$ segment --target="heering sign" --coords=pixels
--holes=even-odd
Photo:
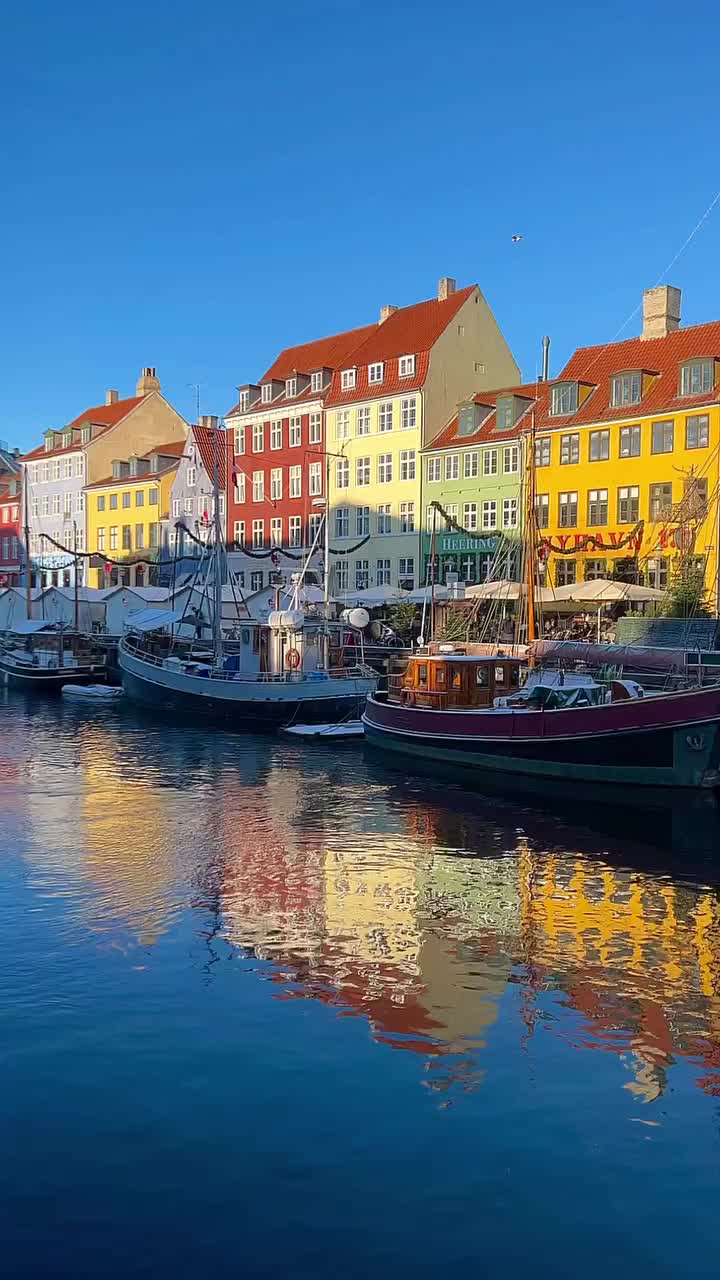
[[[482,553],[494,553],[497,547],[497,539],[491,538],[476,538],[468,536],[454,535],[443,535],[440,539],[440,552],[444,553],[464,551],[472,551]]]

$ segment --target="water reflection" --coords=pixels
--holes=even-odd
[[[62,899],[68,931],[89,930],[99,946],[143,952],[146,965],[189,917],[197,944],[193,956],[210,973],[239,954],[256,957],[270,997],[285,1001],[310,1000],[366,1021],[377,1043],[421,1058],[426,1085],[454,1096],[492,1082],[509,1036],[527,1051],[549,1036],[568,1050],[617,1055],[617,1084],[641,1105],[664,1098],[683,1064],[701,1094],[720,1096],[720,903],[714,859],[718,844],[718,815],[705,799],[665,804],[664,810],[624,812],[594,800],[579,822],[577,808],[470,795],[457,788],[394,774],[356,750],[303,749],[284,742],[162,726],[126,710],[111,717],[52,704],[28,707],[21,699],[5,697],[0,755],[0,807],[5,821],[21,829],[31,889],[39,906]]]

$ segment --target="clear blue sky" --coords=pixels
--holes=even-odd
[[[259,376],[280,347],[373,320],[383,302],[406,304],[432,295],[441,274],[482,286],[526,376],[534,376],[543,332],[550,333],[555,371],[575,346],[609,339],[658,277],[719,188],[717,81],[720,16],[714,3],[568,3],[400,0],[243,5],[225,0],[108,5],[28,1],[6,6],[0,21],[0,114],[3,196],[0,206],[2,398],[0,436],[29,448],[47,425],[59,426],[114,386],[129,395],[142,364],[156,365],[167,397],[188,417],[194,412],[189,383],[201,383],[201,412],[226,412],[237,384]],[[719,318],[720,204],[669,276],[683,291],[683,322]]]

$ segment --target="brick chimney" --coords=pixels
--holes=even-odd
[[[681,305],[681,290],[671,286],[660,286],[645,291],[643,295],[643,324],[641,337],[644,341],[665,337],[669,333],[678,329],[680,325]]]
[[[199,426],[212,430],[217,429],[218,425],[218,415],[200,415],[198,421]]]
[[[112,405],[117,403],[119,399],[119,391],[114,389],[110,389],[106,391],[105,402],[106,406]]]
[[[449,277],[444,277],[439,280],[438,291],[438,301],[445,301],[456,292],[456,280]]]
[[[394,313],[400,308],[394,305],[385,305],[381,307],[379,324],[382,324]]]
[[[151,393],[160,391],[160,383],[156,375],[156,371],[154,367],[144,367],[140,377],[137,382],[136,395],[140,397],[145,396]]]

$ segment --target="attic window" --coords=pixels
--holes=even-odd
[[[415,375],[415,354],[409,355],[401,356],[399,360],[399,377],[409,377]]]
[[[709,358],[691,361],[681,366],[680,375],[680,396],[693,396],[703,394],[714,389],[715,375],[714,360]]]
[[[467,436],[472,434],[477,430],[479,423],[479,414],[477,406],[472,404],[459,407],[458,414],[458,436]]]
[[[248,409],[249,403],[249,390],[243,390],[240,394],[239,403],[240,409],[244,411]]]
[[[311,374],[311,392],[320,392],[323,388],[323,375],[322,371],[316,371]]]
[[[368,366],[368,380],[370,384],[382,383],[384,376],[384,362],[376,362]]]
[[[82,428],[81,433],[81,443],[86,444],[90,442],[91,438],[91,427],[87,426]]]
[[[553,386],[551,396],[551,416],[566,416],[577,411],[578,403],[578,385],[575,381],[571,383],[563,383]]]
[[[496,411],[496,427],[498,430],[509,429],[514,425],[515,419],[515,410],[514,399],[511,395],[497,398]]]
[[[63,434],[63,447],[67,448],[71,446],[72,442],[72,431],[68,431]]]
[[[343,370],[341,374],[341,386],[342,390],[354,389],[356,385],[356,368]]]
[[[44,445],[45,451],[50,451],[54,446],[54,437],[53,432],[45,436]]]
[[[297,379],[294,377],[286,380],[285,385],[285,390],[286,398],[294,398],[297,394]]]
[[[262,385],[261,395],[262,403],[270,403],[272,398],[272,385],[270,383]]]
[[[633,405],[640,402],[642,395],[642,371],[631,371],[615,375],[612,379],[612,393],[611,402],[612,406],[620,406]]]

